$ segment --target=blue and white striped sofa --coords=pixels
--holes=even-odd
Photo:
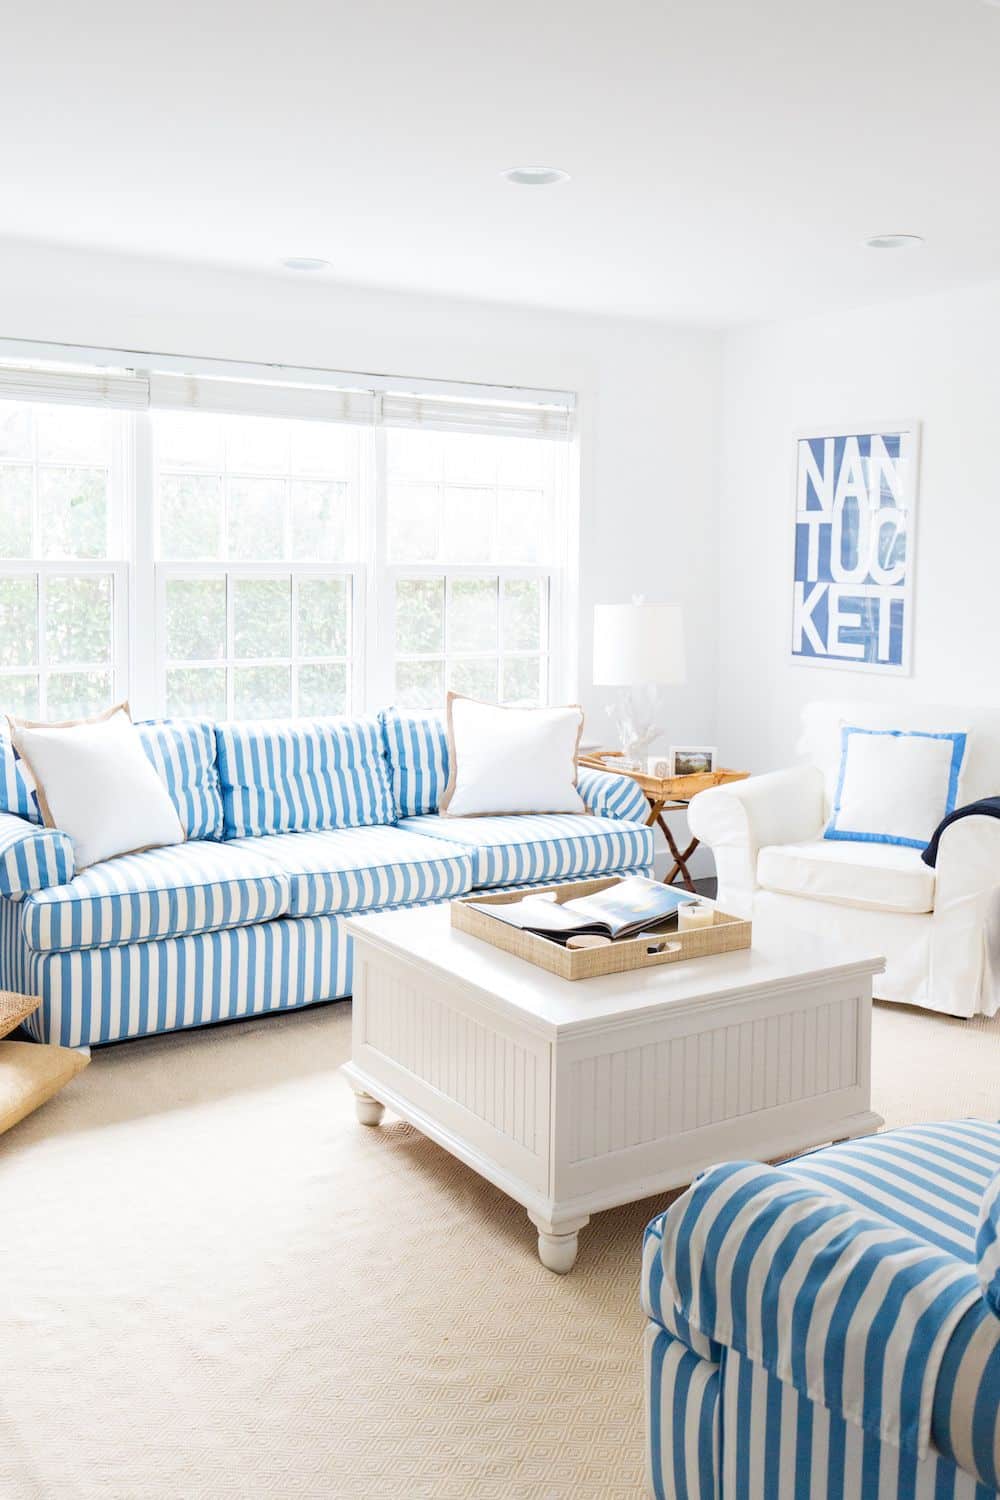
[[[342,921],[356,911],[444,900],[480,887],[538,883],[649,869],[653,860],[645,797],[625,778],[583,771],[579,783],[588,814],[446,820],[437,815],[438,798],[448,778],[447,745],[441,718],[389,709],[377,716],[258,722],[151,721],[138,726],[147,755],[166,785],[186,832],[185,844],[121,857],[74,873],[72,844],[66,834],[42,826],[36,800],[7,739],[0,739],[0,987],[41,995],[41,1006],[27,1024],[36,1039],[70,1045],[96,1044],[345,997],[351,993],[352,955]]]
[[[646,1313],[647,1475],[651,1494],[675,1500],[989,1500],[1000,1490],[1000,1126],[977,1121],[915,1126],[816,1152],[777,1167],[737,1162],[711,1169],[646,1229],[642,1301]]]

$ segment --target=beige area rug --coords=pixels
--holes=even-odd
[[[349,1048],[349,1006],[345,1005],[105,1049],[59,1099],[0,1141],[0,1492],[4,1500],[210,1500],[270,1496],[578,1500],[638,1496],[642,1489],[642,1398],[637,1285],[641,1228],[662,1203],[653,1200],[598,1216],[582,1235],[578,1266],[568,1278],[553,1277],[537,1263],[533,1232],[522,1210],[405,1125],[390,1119],[377,1131],[356,1125],[349,1091],[336,1071]],[[970,1114],[1000,1116],[1000,1022],[963,1023],[882,1006],[875,1017],[874,1105],[893,1123]]]

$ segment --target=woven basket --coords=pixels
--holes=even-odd
[[[41,1001],[39,997],[27,996],[16,992],[0,991],[0,1039],[9,1034],[39,1007]]]

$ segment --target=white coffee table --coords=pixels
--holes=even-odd
[[[793,932],[755,929],[752,950],[571,983],[451,928],[447,904],[355,917],[346,924],[355,942],[352,1061],[343,1068],[357,1095],[358,1118],[377,1126],[387,1106],[523,1205],[537,1228],[539,1258],[552,1271],[568,1273],[576,1258],[578,1233],[592,1213],[686,1184],[708,1165],[725,1159],[776,1159],[812,1145],[869,1134],[883,1123],[870,1107],[871,980],[885,961]]]

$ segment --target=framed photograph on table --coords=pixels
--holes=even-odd
[[[799,664],[905,675],[911,671],[915,518],[919,449],[919,422],[904,421],[810,430],[797,435],[793,576],[792,660]]]
[[[716,767],[717,751],[715,747],[695,746],[670,746],[668,776],[680,776],[713,772]]]

